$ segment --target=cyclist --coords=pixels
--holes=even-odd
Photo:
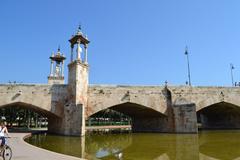
[[[5,145],[6,142],[5,137],[5,132],[8,136],[9,137],[10,137],[8,131],[8,130],[4,123],[2,122],[0,125],[0,135],[1,143],[1,147]]]

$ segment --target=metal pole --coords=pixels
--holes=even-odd
[[[230,63],[231,76],[232,84],[233,87],[234,85],[233,72],[234,67],[232,63]]]
[[[189,58],[188,54],[189,56],[188,52],[188,48],[186,46],[185,53],[185,54],[187,57],[188,71],[188,80],[189,84],[188,82],[189,86],[191,86],[191,82],[190,69]]]

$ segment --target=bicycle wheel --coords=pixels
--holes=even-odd
[[[12,156],[12,151],[10,147],[6,145],[3,151],[3,160],[11,160]]]

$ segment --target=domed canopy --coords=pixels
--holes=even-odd
[[[76,42],[77,44],[79,40],[80,42],[80,43],[85,45],[89,43],[90,43],[90,42],[86,36],[85,37],[81,31],[81,26],[79,26],[77,33],[74,35],[72,37],[69,41],[71,44],[72,45],[76,44]]]
[[[57,62],[58,63],[62,62],[67,58],[63,55],[65,54],[61,54],[60,49],[59,47],[58,49],[58,51],[55,56],[53,52],[52,56],[50,56],[50,59]]]

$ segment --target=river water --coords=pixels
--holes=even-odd
[[[202,131],[197,134],[182,134],[144,133],[140,133],[102,134],[89,134],[84,137],[69,137],[52,135],[42,134],[33,136],[25,141],[39,147],[61,153],[89,159],[92,160],[96,159],[109,160],[115,160],[119,159],[126,160],[233,160],[240,159],[240,130],[225,130],[223,131]]]

